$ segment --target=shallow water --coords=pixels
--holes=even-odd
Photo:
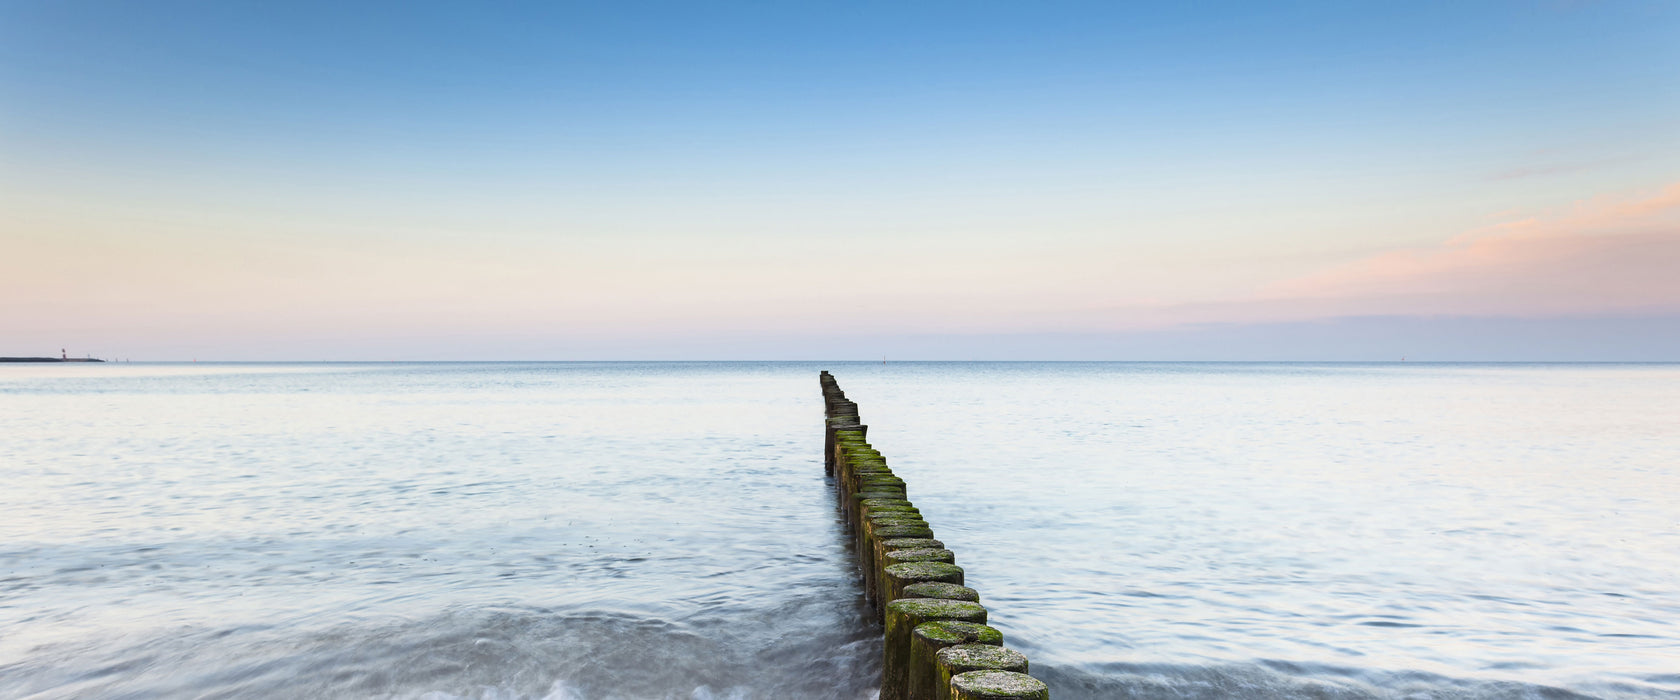
[[[1162,364],[1158,365],[947,365],[891,369],[852,367],[840,379],[863,408],[871,439],[915,489],[912,496],[989,600],[1007,640],[1046,668],[1059,697],[1577,697],[1680,697],[1680,430],[1680,366]]]
[[[850,559],[821,469],[818,368],[832,369],[941,538],[954,548],[1011,646],[1027,652],[1058,698],[1377,697],[1680,697],[1680,388],[1680,366],[1417,365],[546,363],[540,364],[0,365],[0,697],[868,698],[877,677],[878,630],[864,623]]]

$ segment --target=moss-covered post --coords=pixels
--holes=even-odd
[[[904,591],[904,598],[926,598],[959,600],[979,603],[979,594],[975,589],[960,585],[941,582],[928,581],[916,583],[905,586]]]
[[[857,503],[859,514],[862,518],[867,519],[875,515],[891,513],[920,517],[921,513],[911,502],[903,499],[866,499]]]
[[[854,511],[858,516],[853,520],[848,520],[848,526],[855,528],[855,522],[865,522],[871,514],[886,513],[890,512],[916,516],[920,517],[920,511],[910,501],[900,498],[868,498],[854,501]]]
[[[843,392],[830,374],[825,371],[818,376],[825,404],[825,454],[824,465],[826,474],[833,474],[836,463],[836,448],[840,432],[844,430],[855,434],[861,438],[866,430],[861,424],[855,403],[847,400]]]
[[[952,677],[950,684],[950,692],[953,700],[1049,700],[1049,692],[1044,683],[1025,674],[1009,671],[983,670],[963,673]]]
[[[869,442],[855,402],[849,400],[828,371],[819,375],[825,406],[824,472],[832,476],[839,508],[854,539],[866,594],[881,613],[885,627],[880,700],[1048,700],[1048,688],[1027,674],[1027,661],[1020,653],[1001,648],[1002,634],[985,624],[987,615],[976,591],[963,585],[963,572],[907,496],[907,486]]]
[[[898,511],[872,513],[861,517],[859,521],[862,526],[857,529],[855,535],[855,544],[861,552],[870,542],[867,535],[875,529],[892,526],[913,526],[928,527],[928,525],[918,512]]]
[[[871,481],[896,481],[902,484],[902,480],[897,477],[887,465],[885,460],[876,453],[860,450],[850,451],[846,456],[844,479],[845,488],[850,492],[860,492]]]
[[[873,564],[874,560],[880,558],[882,553],[904,549],[943,549],[943,543],[937,539],[927,538],[896,538],[869,544],[871,553],[868,558],[860,557],[860,565],[867,561]],[[866,591],[870,600],[881,604],[881,591],[879,566],[862,566]],[[910,597],[941,597],[939,596],[906,596]]]
[[[951,550],[940,548],[918,548],[916,549],[897,549],[884,552],[882,563],[886,566],[904,563],[923,562],[939,562],[949,564],[954,564],[954,555]]]
[[[905,587],[911,584],[928,581],[950,583],[959,585],[963,584],[963,569],[953,564],[938,562],[914,562],[895,564],[882,569],[881,588],[881,604],[889,606],[893,602],[905,597],[903,592]]]
[[[903,520],[873,520],[865,523],[857,553],[866,588],[866,593],[879,609],[891,600],[881,595],[887,588],[881,582],[878,563],[882,551],[881,543],[888,540],[903,539],[933,539],[933,532],[925,523]]]
[[[904,563],[931,562],[954,564],[954,554],[949,550],[938,547],[890,547],[884,542],[875,550],[879,559],[877,566],[866,570],[866,579],[871,588],[870,595],[872,599],[884,602],[890,602],[883,584],[884,579],[881,570],[888,566]],[[902,597],[916,597],[906,595]]]
[[[858,422],[858,416],[832,416],[826,419],[827,427],[825,434],[825,473],[833,475],[836,469],[841,445],[865,444],[866,427]]]
[[[983,624],[986,622],[986,609],[978,604],[962,601],[931,599],[905,599],[886,604],[886,625],[883,650],[883,671],[880,700],[908,700],[910,643],[912,631],[922,624],[938,620],[945,620]]]
[[[852,494],[846,499],[850,502],[844,508],[849,513],[855,512],[860,502],[873,499],[888,499],[908,501],[906,488],[902,486],[897,487],[879,486]]]
[[[998,630],[984,624],[952,621],[932,621],[918,626],[912,631],[908,674],[909,678],[909,700],[934,700],[937,696],[938,672],[935,655],[944,648],[965,644],[1001,646],[1003,636]]]
[[[853,532],[854,536],[861,531],[868,520],[861,516],[861,502],[871,500],[896,500],[908,502],[907,495],[902,487],[894,489],[884,486],[880,486],[867,491],[859,492],[851,495],[847,500],[849,504],[843,508],[843,515],[849,529]],[[920,514],[918,510],[916,514],[919,518]]]
[[[988,670],[1009,671],[1023,674],[1028,673],[1028,662],[1025,656],[1015,651],[998,646],[983,644],[963,644],[940,649],[935,655],[935,665],[938,676],[935,683],[935,700],[951,700],[950,681],[954,676],[973,671]]]

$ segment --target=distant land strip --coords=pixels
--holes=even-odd
[[[0,357],[0,363],[49,363],[72,362],[104,362],[104,360],[93,358],[62,358],[40,357]]]

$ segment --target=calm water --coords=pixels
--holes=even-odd
[[[821,470],[818,368],[832,369],[941,538],[956,551],[1010,645],[1026,652],[1058,698],[1680,698],[1680,365],[731,364],[0,365],[0,697],[869,698],[876,679],[879,630],[864,624],[850,560]]]

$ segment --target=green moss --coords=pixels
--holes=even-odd
[[[983,670],[963,673],[951,677],[951,687],[954,697],[960,700],[1048,700],[1049,696],[1047,685],[1025,674],[1007,671]]]
[[[893,519],[867,520],[864,524],[864,530],[869,534],[874,536],[870,540],[877,541],[884,539],[879,533],[891,528],[898,528],[913,527],[926,529],[930,527],[926,522],[918,518],[891,518]]]
[[[925,538],[899,538],[895,539],[888,539],[881,542],[882,548],[886,551],[892,551],[902,549],[913,549],[942,548],[943,544],[940,540]]]
[[[958,644],[1002,644],[1002,634],[997,630],[981,623],[951,620],[928,621],[913,628],[911,635],[908,670],[910,698],[938,698],[940,686],[940,671],[936,659],[937,651]]]
[[[887,540],[901,538],[929,538],[933,537],[933,531],[925,526],[896,525],[888,527],[877,527],[873,531],[874,540]]]
[[[978,604],[965,601],[934,599],[906,599],[894,600],[888,604],[889,613],[903,616],[920,624],[931,620],[954,620],[984,623],[986,615],[986,609]],[[904,564],[896,566],[919,566],[916,564]]]
[[[954,555],[950,550],[944,549],[925,548],[921,549],[901,549],[884,552],[882,562],[886,567],[902,563],[921,562],[933,562],[954,563]]]
[[[941,649],[936,655],[936,662],[946,677],[977,670],[1001,670],[1028,673],[1028,659],[1018,652],[997,645],[985,644],[961,644]]]
[[[927,640],[942,648],[956,645],[967,644],[1001,646],[1002,642],[1002,632],[983,624],[959,621],[942,620],[924,623],[913,630],[913,635]]]
[[[974,602],[979,602],[979,594],[973,589],[965,586],[943,582],[928,581],[907,585],[904,589],[905,598],[929,598],[959,600]]]
[[[951,620],[984,623],[986,610],[977,604],[960,601],[916,599],[893,601],[886,606],[883,645],[883,675],[881,700],[901,700],[908,697],[912,687],[912,630],[924,623],[936,620]]]
[[[884,570],[887,574],[896,578],[908,581],[937,580],[953,576],[961,576],[963,572],[961,568],[951,563],[937,562],[912,562],[889,565]],[[947,601],[951,602],[967,602],[965,601]]]
[[[890,498],[898,500],[905,500],[906,493],[904,488],[892,489],[883,487],[865,490],[852,494],[853,501],[860,501],[873,499]]]

